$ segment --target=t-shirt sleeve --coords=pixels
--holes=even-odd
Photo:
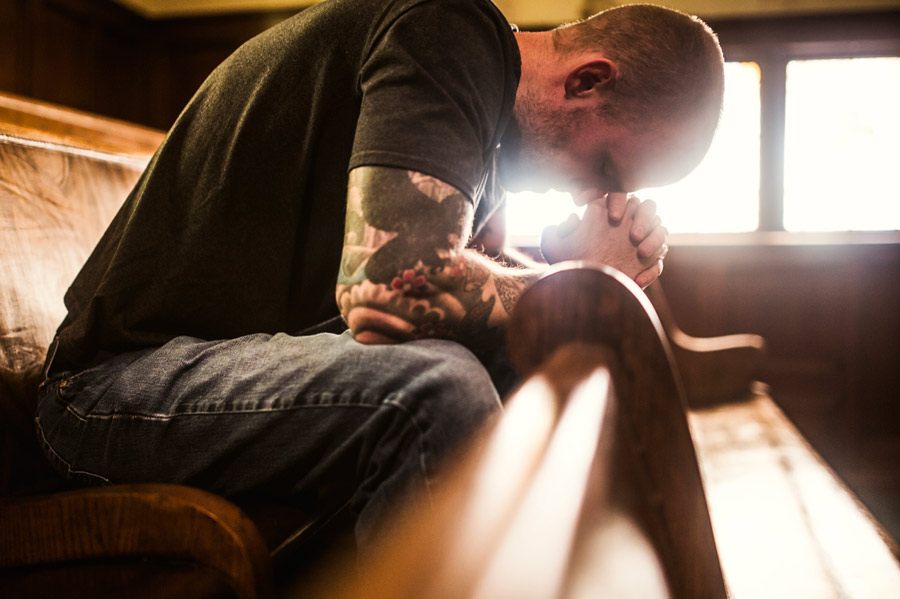
[[[374,44],[360,71],[361,109],[349,168],[366,165],[390,166],[424,172],[451,184],[473,199],[495,145],[506,99],[503,47],[497,22],[478,4],[469,0],[454,2],[425,2],[408,10],[393,21]]]

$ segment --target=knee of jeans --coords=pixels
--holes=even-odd
[[[467,349],[453,342],[432,340],[423,344],[424,351],[416,368],[415,381],[411,387],[414,392],[409,399],[413,405],[407,406],[414,411],[414,419],[424,428],[429,429],[432,442],[451,447],[465,440],[499,415],[501,408],[500,399],[488,373],[479,360]]]

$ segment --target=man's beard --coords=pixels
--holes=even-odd
[[[578,125],[578,114],[555,110],[548,104],[530,95],[526,95],[517,101],[514,117],[503,136],[499,156],[499,168],[501,184],[509,191],[545,191],[565,184],[565,174],[559,171],[562,160],[562,155],[568,144],[569,136]]]

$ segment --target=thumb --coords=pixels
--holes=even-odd
[[[546,261],[551,264],[567,259],[571,252],[570,250],[571,240],[565,239],[572,234],[581,222],[578,216],[574,214],[570,214],[566,221],[558,225],[552,225],[543,229],[541,240],[541,252]]]
[[[581,221],[577,214],[571,213],[563,223],[555,227],[558,237],[566,237],[576,230]]]

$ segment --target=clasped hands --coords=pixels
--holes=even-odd
[[[642,201],[633,196],[617,192],[600,195],[593,189],[575,196],[575,204],[587,206],[582,217],[573,214],[563,223],[545,228],[541,240],[541,252],[550,264],[565,260],[580,260],[605,264],[618,269],[633,279],[643,289],[659,277],[663,269],[663,261],[668,250],[666,243],[668,232],[656,214],[656,205],[652,200]]]

